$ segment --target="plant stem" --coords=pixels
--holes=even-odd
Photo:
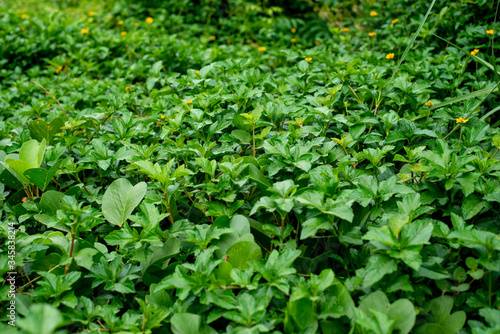
[[[164,196],[166,203],[167,209],[169,213],[169,219],[171,223],[172,227],[174,223],[173,218],[170,207],[168,199],[167,191],[165,189]]]
[[[470,56],[470,54],[468,54],[466,59],[462,67],[462,71],[460,72],[458,77],[457,82],[450,95],[452,97],[455,91],[460,83],[461,76],[462,76],[465,71],[465,69],[467,66]]]
[[[69,256],[70,260],[71,259],[73,254],[74,244],[76,235],[76,231],[75,231],[73,232],[72,233],[72,237],[70,249]],[[70,264],[67,264],[65,268],[64,275],[65,276],[69,270]]]
[[[253,145],[253,158],[257,157],[256,156],[256,152],[255,135],[255,126],[256,125],[252,124],[252,129]]]

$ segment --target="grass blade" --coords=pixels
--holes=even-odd
[[[500,110],[500,106],[497,107],[490,111],[486,114],[480,118],[480,121],[484,121],[487,118],[492,115],[499,110]]]
[[[437,109],[445,106],[459,102],[464,100],[468,100],[474,98],[487,94],[489,95],[493,92],[499,90],[496,86],[492,89],[491,87],[479,90],[460,96],[453,98],[437,104],[431,107],[431,110]]]
[[[425,23],[436,1],[437,0],[433,0],[425,16],[417,30],[410,41],[405,50],[392,74],[391,78],[388,83],[389,84],[393,81],[394,77],[399,69],[400,66],[405,59],[408,53],[420,32],[421,29]]]
[[[449,41],[435,34],[433,34],[433,35],[446,42],[455,47],[466,54],[473,58],[478,62],[486,66],[490,69],[495,73],[500,74],[500,72],[495,72],[495,69],[493,65],[481,58],[475,55],[469,54],[471,53],[463,49]]]
[[[474,111],[478,107],[487,99],[490,94],[488,94],[479,102],[477,103],[465,117],[467,120]],[[457,130],[460,126],[456,125],[455,126],[448,134],[444,139],[446,140],[449,136]],[[497,89],[497,88],[500,84],[500,80],[493,89],[492,88],[490,93]],[[490,112],[491,114],[491,111]]]

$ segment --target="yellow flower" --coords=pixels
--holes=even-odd
[[[163,119],[166,117],[163,115],[160,116],[162,120]]]
[[[20,29],[19,27],[20,31],[24,31],[25,30],[24,27],[20,27]]]
[[[93,16],[97,13],[94,11],[89,11],[88,15],[91,16]]]
[[[148,24],[152,24],[153,22],[153,18],[149,17],[146,19],[146,21]]]
[[[124,21],[119,21],[118,23],[119,25],[123,25]]]
[[[22,14],[21,17],[23,19],[25,19],[29,16],[26,14]]]
[[[84,29],[81,30],[81,34],[88,34],[89,32],[89,30],[84,28]]]
[[[226,42],[226,43],[231,44],[232,42],[232,40],[231,39],[227,39]]]
[[[427,107],[433,106],[433,102],[430,100],[424,104],[427,106],[429,106]]]
[[[313,43],[317,46],[321,45],[322,44],[318,41],[316,41]]]
[[[493,35],[494,34],[494,30],[492,29],[488,30],[485,32],[490,35]]]
[[[310,62],[312,59],[312,57],[307,57],[306,56],[305,61]]]
[[[369,15],[373,17],[378,15],[378,13],[374,11],[372,11],[369,13],[371,14]]]
[[[191,100],[189,100],[184,103],[188,105],[191,104],[192,104],[193,101]]]
[[[347,27],[346,27],[342,29],[344,33],[345,32],[349,32],[350,29]]]
[[[122,31],[121,34],[123,36],[124,36],[128,33],[126,31]]]
[[[479,49],[473,49],[475,50],[471,51],[471,55],[476,55],[479,51]]]
[[[291,33],[296,33],[296,29],[295,28],[291,28],[290,32],[291,30]]]
[[[377,33],[375,32],[370,32],[369,35],[371,37],[375,36]]]
[[[460,62],[459,66],[461,67],[462,65]]]
[[[463,124],[469,121],[469,119],[464,119],[461,117],[457,118],[456,119],[456,123],[461,123]]]
[[[56,69],[56,74],[58,74],[63,68],[63,66],[61,66]]]
[[[216,36],[211,36],[210,39],[212,41],[214,41],[216,38]]]
[[[125,90],[127,91],[131,91],[131,87],[127,86],[126,86]]]
[[[394,53],[390,53],[386,55],[386,59],[393,59],[394,57]]]
[[[392,19],[391,23],[394,24],[398,22],[400,20],[397,18],[393,20]]]
[[[134,22],[133,25],[135,27],[139,26],[138,25],[138,23]]]
[[[292,43],[295,43],[296,41],[295,37],[294,39],[293,37],[291,40]]]
[[[196,70],[196,74],[199,74],[199,70]]]
[[[257,49],[260,51],[266,51],[266,47],[262,46]]]

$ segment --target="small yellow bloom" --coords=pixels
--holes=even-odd
[[[123,25],[124,23],[124,21],[119,21],[118,23],[119,25]]]
[[[473,49],[475,50],[471,51],[471,55],[476,55],[479,51],[479,49]]]
[[[166,117],[163,115],[160,116],[162,120],[163,119]]]
[[[322,44],[318,41],[316,41],[313,43],[317,46],[321,45]]]
[[[371,37],[375,36],[377,33],[375,32],[370,32],[369,35]]]
[[[469,121],[469,119],[464,119],[461,117],[460,117],[456,119],[456,123],[461,123],[463,124]]]
[[[378,15],[379,14],[375,11],[371,11],[370,13],[370,17],[371,15],[373,17]]]
[[[386,59],[393,59],[394,57],[394,53],[390,53],[386,55]]]
[[[81,30],[81,34],[88,34],[89,32],[89,30],[84,28],[84,29]]]
[[[19,27],[20,31],[24,31],[25,30],[24,27],[20,27],[20,29]]]
[[[148,24],[152,24],[153,22],[153,18],[149,17],[146,19],[146,21]]]
[[[290,32],[291,30],[291,33],[296,33],[296,29],[295,28],[291,28]]]
[[[488,30],[485,32],[490,35],[493,35],[494,34],[494,30],[492,29]]]
[[[56,74],[58,74],[61,70],[62,72],[63,67],[64,66],[61,66],[56,69]]]
[[[346,27],[342,29],[344,33],[345,32],[349,32],[350,29],[347,27]]]
[[[216,36],[211,36],[210,39],[212,41],[214,41],[216,38]]]
[[[232,42],[232,40],[231,39],[227,39],[226,42],[227,44],[231,44]]]
[[[127,86],[126,86],[125,90],[127,91],[131,91],[131,87]]]
[[[138,23],[134,22],[133,25],[135,27],[139,26],[138,25]]]
[[[196,70],[196,74],[199,74],[199,70]]]
[[[305,61],[310,62],[312,59],[312,57],[307,57],[306,56]]]
[[[427,106],[429,106],[427,107],[433,106],[433,102],[430,100],[424,104]]]
[[[292,43],[295,43],[296,41],[295,37],[294,39],[293,37],[291,40]]]
[[[257,49],[260,51],[266,51],[266,47],[262,46]]]
[[[26,14],[22,14],[21,17],[23,19],[25,19],[29,16]]]
[[[394,24],[398,22],[400,20],[397,18],[393,20],[392,19],[391,23]]]
[[[91,11],[87,14],[90,16],[93,16],[97,13],[95,11]]]
[[[460,62],[459,66],[461,67],[462,65]]]
[[[123,36],[124,36],[128,33],[126,31],[122,31],[121,34]]]
[[[189,100],[184,103],[188,105],[191,104],[192,104],[193,101],[191,100]]]

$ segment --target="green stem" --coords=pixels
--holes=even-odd
[[[470,56],[470,54],[468,54],[466,59],[462,67],[462,71],[460,72],[458,77],[457,82],[450,95],[452,97],[455,91],[458,87],[459,86],[461,77],[465,71],[465,69],[467,66]]]
[[[164,191],[164,196],[166,203],[167,209],[169,213],[169,219],[171,223],[172,227],[174,223],[173,218],[169,204],[167,192],[167,190]]]
[[[76,234],[76,230],[74,231],[72,231],[72,236],[70,250],[69,254],[69,258],[71,259],[73,254],[74,245]],[[64,275],[64,277],[67,273],[69,269],[70,265],[70,263],[68,263],[65,268]]]

